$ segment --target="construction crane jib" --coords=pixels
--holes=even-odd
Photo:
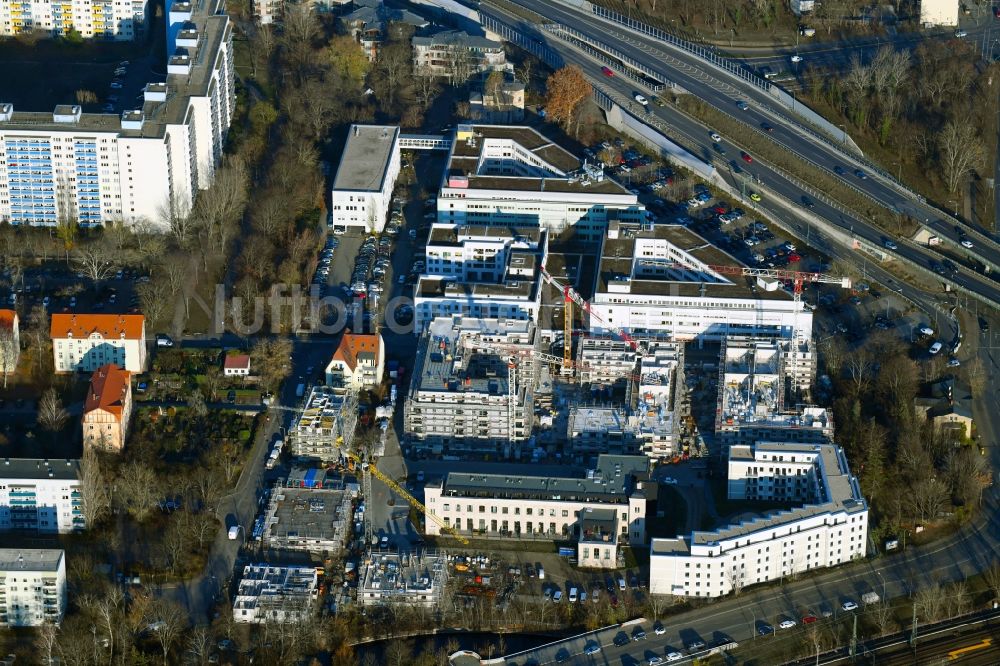
[[[620,328],[609,324],[592,312],[590,305],[572,286],[563,283],[554,278],[543,266],[540,271],[543,280],[562,292],[564,299],[564,341],[563,368],[567,370],[573,367],[572,354],[572,330],[573,312],[572,308],[574,304],[588,315],[604,325],[614,335],[627,343],[634,351],[639,351],[639,344],[626,332]]]
[[[434,513],[428,510],[424,504],[414,497],[399,484],[376,467],[374,463],[363,460],[353,453],[346,452],[346,456],[351,459],[362,468],[363,473],[372,474],[414,508],[423,513],[425,517],[436,523],[442,530],[457,539],[465,545],[469,544],[468,540],[459,534],[449,525]]]

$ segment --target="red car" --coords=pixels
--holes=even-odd
[[[802,623],[805,624],[809,624],[814,623],[818,621],[817,617],[813,615],[807,615],[802,618]]]
[[[994,6],[993,9],[993,14],[996,19],[1000,19],[1000,6]]]
[[[719,204],[714,206],[712,210],[718,214],[723,214],[727,212],[728,206],[724,204]]]
[[[749,154],[745,152],[741,152],[741,156],[744,162],[748,163],[749,164],[753,162],[752,158]]]
[[[789,257],[788,258],[789,262],[793,263],[797,262],[801,260],[801,256],[796,253],[792,253],[787,256]]]
[[[604,75],[608,77],[612,77],[614,76],[614,72],[609,67],[603,66],[602,65],[601,70]]]

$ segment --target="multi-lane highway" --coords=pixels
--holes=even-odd
[[[806,220],[823,220],[875,248],[883,248],[887,236],[885,232],[836,204],[821,193],[813,190],[791,175],[782,172],[758,158],[748,164],[740,158],[743,149],[736,141],[724,139],[716,145],[711,136],[713,131],[671,105],[659,106],[653,104],[643,107],[632,101],[635,92],[650,93],[634,81],[623,76],[604,77],[599,62],[567,41],[546,32],[547,44],[568,64],[577,65],[594,84],[617,102],[655,127],[700,159],[717,167],[720,175],[737,191],[758,191],[765,199],[757,205],[744,199],[744,206],[760,208],[771,218],[796,231],[813,245],[830,254],[845,256],[829,238],[825,241]],[[956,266],[956,271],[946,277],[956,285],[995,303],[1000,303],[1000,284],[964,266]],[[890,254],[927,270],[942,259],[933,249],[899,239]],[[905,295],[913,302],[921,302],[927,295],[908,285],[899,285],[884,271],[874,267],[868,270],[871,277],[913,292]],[[501,9],[490,7],[491,14],[502,18],[513,28],[529,30],[524,20]],[[737,111],[739,120],[747,119],[751,126],[764,122],[769,116],[752,107],[745,112]]]
[[[928,204],[886,174],[857,159],[854,153],[830,139],[807,128],[793,110],[780,103],[772,93],[712,65],[698,55],[610,22],[578,8],[551,0],[534,0],[523,4],[549,20],[569,28],[630,58],[646,70],[658,73],[660,79],[687,90],[718,110],[753,128],[761,128],[766,124],[776,129],[768,136],[778,146],[812,163],[818,168],[870,199],[873,203],[927,225],[948,244],[958,249],[964,237],[971,239],[974,247],[961,250],[988,265],[1000,267],[1000,243]],[[745,103],[745,110],[741,109],[740,101]]]

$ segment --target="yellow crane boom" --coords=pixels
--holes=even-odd
[[[433,521],[444,531],[460,541],[465,545],[469,544],[468,540],[459,534],[453,528],[432,512],[428,511],[426,507],[399,484],[384,474],[372,463],[365,462],[350,452],[345,454],[363,467],[361,468],[368,471],[406,501],[413,507],[423,512],[425,516]]]

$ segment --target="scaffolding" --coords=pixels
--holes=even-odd
[[[245,566],[235,596],[233,608],[234,621],[243,623],[286,622],[301,622],[311,615],[313,605],[318,596],[317,581],[317,570],[313,567],[295,566],[276,566],[257,564]]]
[[[351,445],[358,420],[358,397],[356,391],[347,391],[324,386],[317,386],[312,388],[301,410],[296,409],[297,415],[289,432],[290,448],[293,455],[306,459],[316,459],[328,463],[340,460],[342,447]]]

